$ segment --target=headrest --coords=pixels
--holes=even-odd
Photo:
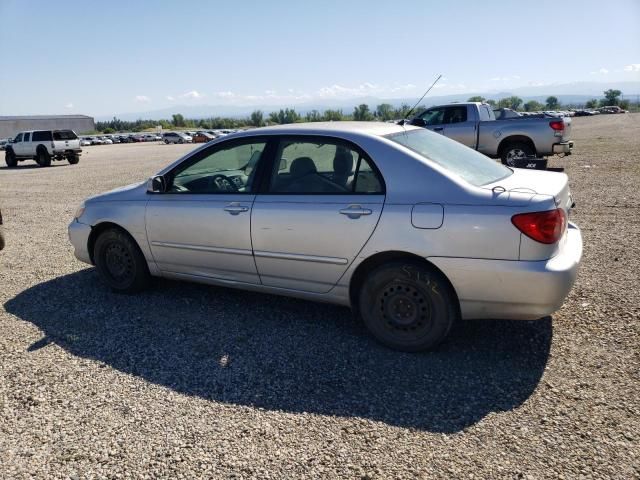
[[[310,157],[300,157],[293,160],[290,168],[290,172],[293,177],[301,177],[308,174],[317,172],[316,165]]]
[[[336,174],[351,174],[353,169],[353,157],[351,151],[338,147],[333,162],[333,169]]]

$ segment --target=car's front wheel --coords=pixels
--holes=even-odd
[[[120,293],[134,293],[145,289],[149,284],[151,279],[146,260],[135,241],[126,233],[113,227],[101,233],[95,242],[94,251],[94,258],[97,269],[105,283],[113,290]]]
[[[455,294],[446,279],[438,272],[416,262],[406,261],[395,261],[381,266],[372,271],[362,286],[359,297],[359,309],[365,325],[376,339],[383,344],[394,349],[411,352],[422,351],[432,348],[444,340],[459,315]]]

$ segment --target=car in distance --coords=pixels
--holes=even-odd
[[[172,143],[175,144],[190,143],[194,140],[191,136],[181,132],[167,132],[163,134],[162,139],[166,145]]]
[[[8,167],[15,167],[19,161],[31,159],[37,162],[40,166],[45,167],[50,166],[52,160],[62,160],[66,159],[70,164],[77,164],[82,151],[79,138],[72,130],[38,130],[21,132],[5,148],[5,161]]]
[[[560,308],[576,277],[582,251],[581,231],[566,219],[573,203],[565,173],[508,168],[465,146],[426,129],[378,122],[332,122],[259,128],[221,138],[193,150],[147,181],[87,199],[79,208],[68,228],[77,259],[95,266],[106,285],[119,292],[135,292],[147,287],[153,275],[348,305],[360,315],[375,338],[389,347],[407,351],[429,349],[443,340],[456,320],[472,318],[541,319]]]
[[[192,139],[193,143],[206,143],[211,141],[215,139],[217,137],[214,135],[210,134],[207,132],[197,132],[196,134],[192,136]]]

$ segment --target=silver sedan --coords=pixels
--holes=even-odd
[[[85,200],[68,229],[77,259],[96,266],[104,282],[116,292],[136,292],[148,286],[152,276],[179,279],[329,302],[352,307],[378,341],[399,350],[416,351],[431,348],[443,340],[456,320],[474,318],[539,319],[560,308],[574,283],[582,253],[581,232],[567,217],[573,204],[566,174],[507,168],[452,140],[420,128],[383,123],[333,122],[260,128],[220,138],[184,156],[147,181],[122,188]]]

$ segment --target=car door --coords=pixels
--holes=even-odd
[[[22,155],[23,147],[23,142],[22,144],[23,137],[23,133],[19,133],[14,139],[11,146],[15,155],[18,156]]]
[[[155,262],[163,273],[185,276],[206,277],[225,281],[258,284],[259,280],[252,252],[250,229],[251,214],[254,197],[253,189],[256,167],[264,152],[267,144],[264,138],[254,138],[219,143],[198,151],[163,176],[165,185],[163,192],[150,194],[146,210],[146,224],[148,240]]]
[[[444,109],[443,122],[443,134],[448,137],[471,148],[475,148],[477,135],[477,123],[474,118],[467,114],[470,109],[465,105],[459,105],[455,106],[449,106]]]
[[[268,286],[318,293],[325,293],[332,289],[373,233],[383,208],[385,196],[384,182],[370,158],[357,146],[338,138],[285,136],[279,138],[271,159],[270,172],[256,197],[252,212],[252,237],[255,260],[262,283]]]
[[[22,141],[20,145],[20,155],[35,155],[35,153],[31,148],[31,140],[32,132],[24,132]]]

